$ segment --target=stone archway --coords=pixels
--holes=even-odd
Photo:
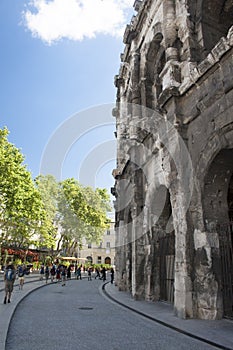
[[[230,222],[233,222],[233,175],[232,175],[229,186],[228,193],[228,199],[227,197],[228,203],[228,213]]]
[[[105,264],[111,265],[111,258],[110,257],[106,257],[105,260]]]
[[[220,0],[204,0],[202,6],[202,29],[204,46],[207,52],[210,52],[211,50],[223,36],[226,36],[228,31],[232,24],[233,14],[233,6],[232,1],[226,0],[218,1]]]
[[[87,256],[86,258],[88,263],[92,264],[93,263],[93,259],[92,256]]]
[[[195,23],[195,32],[197,43],[200,49],[199,56],[202,59],[206,57],[207,55],[222,37],[225,37],[232,24],[233,14],[233,4],[231,0],[199,0],[195,1],[191,0],[189,2],[189,6],[191,17]]]
[[[233,318],[233,233],[232,228],[233,228],[231,220],[233,219],[232,211],[233,207],[233,149],[222,149],[213,160],[205,177],[204,184],[203,202],[204,216],[204,221],[206,230],[211,238],[211,234],[217,231],[219,242],[219,251],[212,248],[213,266],[214,274],[222,292],[223,315],[227,317]],[[217,267],[221,265],[221,269]]]
[[[175,263],[175,233],[173,227],[171,223],[172,219],[172,208],[170,200],[170,195],[168,190],[166,188],[166,200],[163,211],[159,219],[158,224],[163,229],[159,232],[158,243],[159,271],[160,293],[160,300],[169,302],[174,304],[174,287],[175,275],[174,271]]]
[[[157,187],[152,185],[150,192],[146,200],[148,227],[148,231],[146,235],[146,243],[145,248],[147,253],[146,256],[146,261],[145,276],[146,274],[145,285],[146,299],[151,300],[157,300],[166,301],[172,303],[174,302],[174,281],[175,277],[174,273],[175,253],[175,234],[173,226],[172,209],[169,191],[165,185],[161,185]]]

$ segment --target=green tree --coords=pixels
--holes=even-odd
[[[99,241],[108,225],[109,221],[106,214],[110,209],[109,202],[109,196],[105,189],[98,189],[94,190],[90,187],[84,187],[76,179],[68,179],[58,183],[52,175],[40,175],[33,181],[31,175],[24,163],[24,157],[20,150],[8,141],[8,131],[5,127],[2,131],[0,128],[0,227],[1,233],[0,240],[0,244],[13,245],[26,248],[33,244],[39,247],[54,247],[57,240],[58,244],[57,248],[65,250],[72,255],[84,237],[89,241]]]
[[[0,128],[0,198],[1,202],[0,207],[0,214],[1,244],[21,246],[28,247],[30,244],[38,242],[38,236],[46,242],[46,244],[51,244],[51,241],[47,234],[47,222],[45,209],[39,192],[35,187],[30,173],[23,162],[24,162],[24,157],[19,149],[12,144],[7,139],[9,132],[5,127],[2,131]]]
[[[106,189],[98,189],[94,190],[90,187],[83,187],[76,179],[67,179],[61,182],[57,182],[55,178],[51,175],[40,175],[35,180],[36,185],[41,195],[50,225],[49,231],[56,242],[57,242],[56,251],[64,250],[67,255],[73,255],[81,245],[83,237],[90,241],[100,241],[105,230],[108,226],[109,221],[106,215],[107,211],[110,210],[109,201],[109,196]]]
[[[54,176],[50,175],[40,175],[36,177],[35,182],[36,187],[40,194],[46,214],[46,230],[48,235],[53,243],[52,248],[56,247],[55,246],[55,241],[57,240],[58,220],[57,218],[58,214],[58,200],[59,194],[60,188],[59,190],[59,185]],[[47,242],[42,240],[40,245],[42,246]]]
[[[89,241],[99,242],[101,239],[104,232],[109,226],[109,220],[107,217],[107,211],[110,210],[109,198],[106,189],[98,189],[94,190],[90,187],[84,187],[75,179],[71,178],[63,181],[61,185],[63,199],[59,204],[59,211],[63,219],[61,222],[62,230],[62,234],[61,238],[66,249],[66,251],[72,253],[79,244],[80,246],[83,238]]]

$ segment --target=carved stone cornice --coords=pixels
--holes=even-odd
[[[140,9],[143,2],[142,0],[135,0],[134,4],[133,5],[134,8],[137,13]]]
[[[124,80],[121,76],[117,75],[115,75],[114,80],[114,85],[118,88],[123,84]]]
[[[138,32],[134,29],[133,29],[132,25],[127,25],[125,31],[123,38],[123,43],[126,44],[131,44],[131,42],[135,39],[138,34]]]

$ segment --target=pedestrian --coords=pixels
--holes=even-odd
[[[43,280],[44,274],[45,273],[44,269],[44,265],[42,264],[40,268],[40,280]]]
[[[50,274],[51,282],[52,284],[54,282],[54,278],[56,274],[56,268],[54,264],[53,265],[50,270]]]
[[[61,278],[61,269],[60,265],[58,265],[56,271],[56,278],[57,282],[60,282]]]
[[[66,278],[67,268],[64,266],[62,266],[61,271],[62,285],[63,286],[67,285],[66,284]]]
[[[80,279],[81,280],[82,279],[81,272],[81,268],[82,267],[78,266],[77,271],[77,280]]]
[[[114,278],[114,271],[113,266],[110,271],[111,280],[111,284],[113,284]]]
[[[10,303],[11,295],[13,291],[14,284],[16,276],[16,273],[14,265],[11,263],[6,267],[4,275],[5,288],[5,292],[4,303],[5,305],[8,300],[8,303]]]
[[[46,285],[48,283],[49,275],[49,267],[50,266],[46,265],[45,270],[45,275]]]
[[[90,266],[87,271],[88,275],[88,281],[92,281],[92,269]]]
[[[95,270],[96,272],[95,280],[97,278],[101,279],[100,274],[99,268],[97,266]]]
[[[102,274],[102,280],[105,281],[106,279],[106,271],[105,267],[103,267],[101,272]]]
[[[26,273],[26,269],[25,265],[20,265],[18,268],[18,272],[19,286],[19,290],[22,290],[23,289],[24,281],[24,277]]]
[[[71,265],[69,265],[67,269],[67,279],[71,279]]]

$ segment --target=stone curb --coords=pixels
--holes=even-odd
[[[14,289],[12,295],[12,302],[9,304],[3,305],[5,304],[0,304],[0,316],[1,314],[0,321],[0,349],[5,350],[6,342],[10,323],[15,312],[17,307],[20,303],[23,300],[31,293],[36,290],[46,286],[50,284],[42,284],[40,283],[44,281],[38,281],[38,279],[36,279],[36,280],[28,282],[24,285],[24,289],[22,290],[18,290],[17,292],[17,283],[14,287]],[[2,302],[5,294],[3,290],[1,290],[0,295],[2,298]]]
[[[111,293],[110,286],[110,282],[106,282],[102,287],[102,291],[105,296],[114,302],[134,312],[155,322],[185,335],[193,338],[203,342],[220,349],[227,350],[233,350],[233,347],[229,347],[223,344],[218,343],[209,339],[198,335],[198,327],[197,332],[193,332],[192,329],[187,331],[187,327],[178,326],[174,326],[173,320],[169,320],[165,318],[163,319],[158,317],[152,316],[152,313],[140,310],[139,305],[140,301],[136,301],[131,297],[130,303],[134,303],[134,307],[130,306],[126,298],[122,297],[122,293],[126,295],[126,293],[119,291],[116,293]],[[187,324],[186,320],[177,319],[177,324],[179,320],[180,326],[183,323]],[[156,310],[156,303],[152,303],[154,304],[152,309]],[[203,324],[201,319],[200,327],[204,328],[202,324]],[[233,322],[229,321],[232,325],[232,332],[233,330]],[[233,345],[233,334],[231,339]],[[117,296],[112,296],[117,293]],[[219,322],[217,321],[209,321],[212,322]],[[198,322],[200,320],[194,320]]]

